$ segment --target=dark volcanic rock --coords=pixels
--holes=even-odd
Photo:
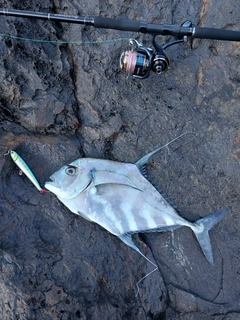
[[[212,40],[199,40],[167,49],[172,61],[168,72],[160,76],[152,74],[148,79],[140,81],[127,76],[119,69],[119,55],[129,47],[126,38],[136,38],[151,47],[151,37],[139,34],[30,19],[1,16],[0,69],[0,163],[1,173],[0,196],[0,269],[1,320],[99,319],[124,320],[130,319],[233,320],[240,318],[239,240],[240,224],[239,214],[240,196],[239,170],[240,158],[239,94],[239,44]],[[144,253],[160,268],[140,283],[139,295],[135,297],[137,281],[152,270],[152,266],[137,253],[105,230],[73,214],[50,193],[40,194],[24,175],[20,176],[18,169],[9,156],[4,156],[9,149],[14,149],[25,159],[42,184],[61,166],[81,156],[104,158],[133,163],[145,154],[187,131],[197,132],[195,139],[185,144],[193,135],[189,134],[155,156],[148,166],[148,178],[167,193],[178,206],[184,217],[192,221],[222,208],[231,207],[231,211],[210,233],[214,256],[214,266],[208,265],[191,231],[184,227],[173,232],[146,234],[135,237],[135,241]],[[234,1],[211,3],[207,1],[125,1],[121,4],[116,1],[33,1],[14,1],[3,2],[0,7],[85,16],[125,17],[156,23],[180,24],[189,18],[195,25],[238,30],[239,8]],[[158,41],[164,43],[172,38],[159,37]]]

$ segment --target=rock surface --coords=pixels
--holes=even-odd
[[[0,69],[0,166],[1,170],[0,197],[0,277],[1,315],[3,320],[23,320],[128,319],[234,320],[240,318],[240,253],[239,248],[240,162],[239,89],[240,75],[239,58],[240,50],[239,43],[223,42],[212,40],[198,40],[166,49],[172,60],[168,72],[160,76],[152,74],[148,79],[140,81],[127,76],[119,69],[119,55],[128,48],[128,40],[118,40],[134,37],[150,46],[152,37],[139,34],[30,19],[1,16]],[[191,134],[154,156],[148,168],[149,178],[173,199],[186,219],[193,221],[219,209],[231,207],[231,211],[210,233],[214,255],[215,266],[208,265],[190,229],[181,228],[173,232],[146,234],[134,237],[142,251],[160,268],[140,283],[139,295],[135,297],[137,281],[153,269],[139,254],[100,227],[73,214],[50,193],[40,194],[25,176],[20,176],[18,169],[9,156],[4,156],[9,149],[14,149],[25,159],[43,185],[50,175],[63,165],[81,156],[101,158],[134,163],[142,156],[187,131],[195,132],[198,136],[188,143]],[[235,1],[220,1],[216,4],[209,1],[122,1],[69,1],[17,1],[3,1],[0,7],[85,16],[125,17],[156,23],[180,24],[190,19],[195,25],[239,30],[239,18],[240,10]],[[163,43],[172,38],[157,37]],[[72,44],[59,42],[69,40]],[[33,42],[29,38],[42,40]]]

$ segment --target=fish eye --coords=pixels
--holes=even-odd
[[[65,173],[70,176],[76,175],[78,172],[78,168],[73,166],[69,166],[69,167],[65,169]]]

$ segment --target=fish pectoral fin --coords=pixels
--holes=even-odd
[[[106,189],[110,188],[113,189],[115,187],[126,187],[134,189],[138,191],[142,192],[144,191],[132,185],[123,183],[107,182],[109,183],[104,183],[95,185],[96,190],[95,194],[97,191],[101,191],[105,188]]]
[[[122,172],[116,172],[108,170],[96,170],[93,174],[93,184],[94,186],[103,185],[123,185],[134,188],[138,188],[138,182],[139,181],[135,182],[131,178],[131,171],[127,169],[127,172],[120,173]]]

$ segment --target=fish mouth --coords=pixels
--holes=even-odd
[[[57,183],[56,178],[55,180],[54,176],[50,176],[49,179],[52,181],[48,181],[45,183],[48,183],[53,184],[54,182],[54,184]]]
[[[45,186],[44,184],[45,188],[47,188],[49,191],[51,188],[52,187],[58,188],[59,187],[59,183],[55,178],[54,176],[50,176],[49,179],[52,181],[49,181],[45,182]]]
[[[57,180],[53,177],[55,176],[51,176],[48,178],[52,181],[50,182],[55,182]]]

